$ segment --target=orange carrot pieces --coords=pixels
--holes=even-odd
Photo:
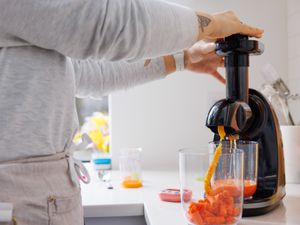
[[[234,198],[229,190],[224,190],[213,196],[207,195],[205,199],[190,203],[188,211],[188,216],[191,221],[192,222],[197,225],[208,224],[234,224],[236,220],[235,217],[239,216],[240,212],[240,209],[234,205]]]
[[[226,220],[226,224],[234,224],[235,222],[235,218],[233,217],[227,217],[225,218]]]
[[[220,204],[219,211],[218,215],[221,216],[226,216],[227,215],[227,211],[226,206],[225,204]]]
[[[226,221],[224,217],[216,216],[214,217],[207,217],[204,219],[206,224],[224,224],[225,222]]]
[[[218,164],[219,159],[222,154],[222,141],[226,135],[225,131],[224,126],[218,126],[218,131],[220,138],[220,142],[217,147],[211,163],[210,164],[204,180],[204,186],[206,197],[205,199],[190,203],[189,209],[187,211],[187,216],[191,221],[193,223],[197,225],[224,224],[232,224],[236,221],[235,217],[239,216],[240,212],[239,208],[235,207],[234,202],[234,197],[239,197],[241,194],[241,190],[235,186],[236,181],[232,179],[233,180],[216,180],[211,186],[211,179]],[[234,140],[234,136],[229,136],[230,143]]]
[[[190,215],[192,222],[196,224],[197,225],[204,225],[203,219],[202,218],[200,214],[198,213],[200,212],[195,212],[191,214]]]
[[[227,208],[227,215],[233,217],[234,215],[234,208],[235,207],[231,206]]]
[[[239,208],[235,207],[234,210],[234,216],[238,216],[240,213],[240,212]]]

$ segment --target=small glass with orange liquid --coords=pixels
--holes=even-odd
[[[244,154],[244,198],[247,199],[252,198],[252,197],[256,191],[257,185],[258,162],[258,143],[253,141],[251,141],[237,140],[235,144],[234,141],[230,142],[229,140],[224,140],[226,141],[222,141],[222,144],[225,148],[236,149],[234,148],[243,150]],[[211,142],[210,145],[210,149],[213,150],[218,146],[219,142]]]
[[[120,173],[121,177],[122,187],[127,188],[139,188],[143,186],[141,172],[142,174],[141,163],[141,155],[142,149],[140,148],[122,148],[120,152],[119,163]]]

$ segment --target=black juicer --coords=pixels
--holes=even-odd
[[[249,40],[248,36],[238,35],[233,35],[217,43],[216,50],[217,54],[225,57],[226,80],[226,99],[220,100],[213,105],[208,114],[206,124],[215,134],[214,139],[219,140],[217,133],[217,127],[222,124],[225,128],[226,134],[238,134],[240,140],[246,140],[255,141],[259,143],[258,171],[257,190],[251,199],[244,199],[243,216],[252,216],[264,214],[278,206],[285,195],[285,177],[283,147],[281,133],[277,117],[273,109],[269,103],[261,93],[253,89],[248,89],[248,78],[249,54],[259,55],[263,53],[263,44],[255,40]]]

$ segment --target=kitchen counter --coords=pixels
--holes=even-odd
[[[158,195],[159,191],[165,188],[174,188],[179,187],[178,173],[174,171],[143,171],[144,188],[135,189],[125,189],[120,186],[119,171],[111,171],[113,190],[108,190],[103,182],[99,180],[96,173],[90,164],[85,164],[90,173],[92,181],[87,185],[82,184],[82,198],[84,209],[84,213],[85,217],[111,217],[134,216],[144,216],[148,225],[186,225],[187,223],[184,218],[180,203],[169,203],[160,201]],[[284,224],[293,225],[300,224],[300,184],[288,184],[286,187],[287,194],[280,206],[273,211],[265,215],[256,217],[244,218],[239,224],[243,225],[277,224]]]

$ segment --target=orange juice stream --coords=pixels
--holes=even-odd
[[[229,134],[228,139],[230,142],[230,151],[232,149],[236,149],[236,137],[234,135],[230,135]]]

